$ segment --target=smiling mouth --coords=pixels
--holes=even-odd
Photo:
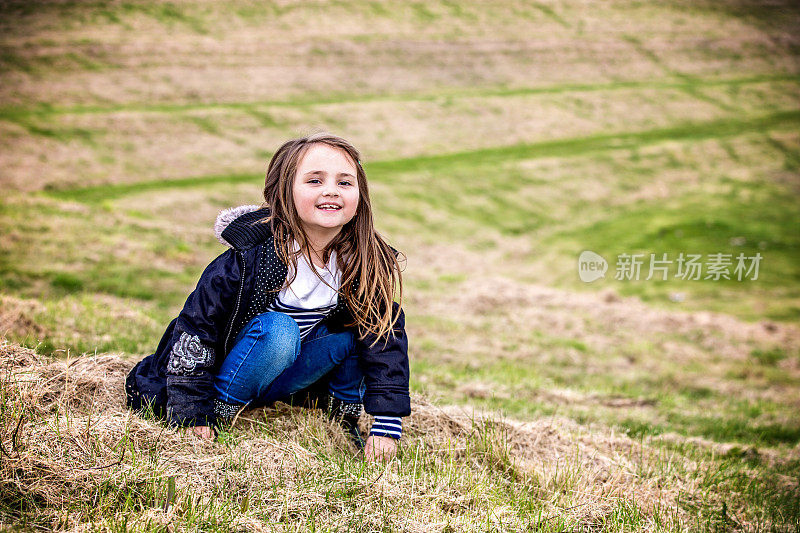
[[[342,207],[334,204],[322,204],[317,206],[316,207],[316,208],[321,210],[328,211],[336,211],[342,209]]]

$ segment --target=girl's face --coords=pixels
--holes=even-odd
[[[344,151],[322,143],[317,143],[310,146],[302,158],[298,165],[293,184],[293,199],[304,230],[311,237],[331,239],[337,235],[344,225],[354,217],[359,201],[359,192],[356,168]]]

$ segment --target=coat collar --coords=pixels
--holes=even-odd
[[[239,250],[244,250],[266,241],[271,235],[270,224],[261,222],[268,218],[270,212],[268,208],[255,205],[244,205],[224,210],[218,214],[214,227],[215,237],[224,245]]]

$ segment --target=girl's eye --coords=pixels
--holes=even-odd
[[[341,186],[352,186],[353,182],[349,180],[344,180],[339,182],[340,187]],[[306,183],[322,183],[322,180],[319,178],[309,178]]]

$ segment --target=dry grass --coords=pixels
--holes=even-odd
[[[210,33],[194,32],[191,24],[160,19],[157,15],[121,13],[124,24],[110,23],[98,12],[88,30],[70,10],[42,10],[16,22],[9,16],[5,42],[23,62],[35,65],[37,56],[50,57],[48,65],[61,70],[44,88],[34,72],[11,72],[0,90],[0,100],[13,104],[56,101],[73,104],[148,102],[229,101],[240,102],[291,98],[300,94],[355,92],[369,94],[408,92],[434,87],[473,86],[537,86],[544,80],[554,83],[643,78],[663,75],[665,69],[707,76],[730,71],[770,72],[797,67],[789,62],[776,65],[792,42],[775,42],[739,19],[712,12],[692,12],[691,34],[683,30],[684,18],[671,5],[640,6],[624,0],[589,11],[580,4],[567,4],[552,8],[508,1],[493,7],[483,2],[465,4],[462,17],[443,5],[431,6],[430,16],[402,4],[387,3],[382,13],[357,2],[348,8],[332,5],[322,7],[325,17],[311,5],[295,4],[283,13],[257,12],[249,19],[234,16],[235,6],[222,12],[207,5],[187,3],[176,9],[189,17],[209,21]],[[645,53],[622,38],[627,32],[655,36]],[[78,68],[68,52],[77,50],[79,56],[99,64],[97,71]],[[312,26],[317,35],[336,35],[332,38],[310,40],[296,30]],[[208,76],[209,58],[215,58],[218,75]],[[652,59],[653,54],[665,57],[666,65]],[[718,53],[732,49],[729,55]]]
[[[28,300],[6,295],[0,295],[0,332],[3,336],[10,335],[32,335],[39,338],[44,337],[46,333],[45,329],[36,322],[34,313],[41,311],[43,306],[37,300]]]
[[[462,407],[434,405],[414,394],[412,416],[407,419],[400,457],[387,464],[363,464],[340,432],[317,412],[282,405],[246,412],[216,443],[202,442],[187,434],[133,414],[123,408],[123,380],[132,363],[112,354],[57,360],[44,358],[15,344],[0,344],[0,456],[0,524],[24,523],[41,528],[74,531],[152,530],[157,528],[304,531],[312,524],[327,530],[390,531],[538,530],[667,531],[693,527],[700,516],[686,511],[686,502],[702,502],[715,508],[727,499],[725,491],[709,491],[705,479],[715,468],[715,458],[738,453],[735,447],[673,434],[641,440],[599,427],[587,427],[557,415],[524,422]],[[770,525],[732,502],[722,523],[746,532]],[[784,491],[797,491],[797,480],[780,478]],[[786,456],[771,456],[771,463],[785,464]]]
[[[664,523],[688,523],[690,517],[676,505],[678,498],[698,490],[691,474],[700,465],[674,453],[668,472],[642,476],[665,450],[613,432],[586,428],[559,416],[524,422],[454,407],[438,407],[415,395],[402,457],[386,465],[359,466],[342,435],[317,413],[281,405],[246,413],[220,443],[202,443],[191,436],[134,415],[124,409],[122,381],[131,364],[114,355],[87,356],[71,360],[48,360],[14,344],[2,343],[0,355],[2,405],[0,491],[5,520],[25,518],[40,526],[67,530],[110,529],[123,511],[129,528],[173,524],[180,520],[211,520],[211,515],[196,516],[201,508],[236,528],[252,529],[274,525],[283,530],[297,530],[311,518],[328,527],[345,526],[357,510],[347,506],[348,490],[359,503],[361,517],[371,519],[357,529],[388,528],[407,531],[438,531],[472,529],[487,520],[495,530],[515,531],[536,523],[548,531],[552,524],[607,527],[621,503],[635,508],[642,529],[663,529]],[[168,478],[175,478],[176,491],[167,506]],[[527,499],[529,514],[522,511],[519,499]],[[217,498],[216,508],[202,507]],[[317,491],[308,491],[312,480]]]

